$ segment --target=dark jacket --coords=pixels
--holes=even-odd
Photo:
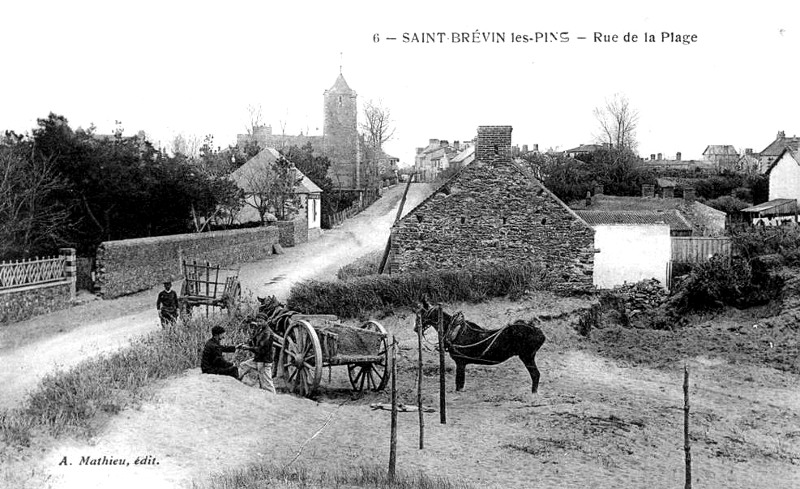
[[[272,331],[267,327],[263,327],[253,335],[247,348],[250,351],[254,353],[254,361],[257,362],[272,363],[273,353]]]
[[[158,295],[156,307],[158,309],[164,309],[170,312],[176,312],[178,309],[178,300],[177,293],[173,290],[168,291],[162,290]]]
[[[236,351],[236,347],[234,346],[221,345],[217,339],[213,337],[206,342],[203,350],[201,362],[201,371],[204,373],[213,373],[217,370],[233,366],[232,363],[224,359],[223,353],[231,353]]]

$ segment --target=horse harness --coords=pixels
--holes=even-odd
[[[456,357],[468,360],[474,360],[484,362],[489,362],[482,358],[494,344],[497,339],[500,335],[510,324],[508,324],[497,330],[489,336],[471,344],[459,345],[455,343],[458,338],[466,328],[470,328],[470,324],[464,319],[463,312],[459,311],[453,315],[445,329],[443,336],[444,350],[450,352],[451,356],[455,359]],[[479,346],[489,341],[487,346],[476,357],[465,354],[464,349]],[[439,314],[443,314],[442,306],[438,306]],[[503,362],[490,362],[496,364]]]

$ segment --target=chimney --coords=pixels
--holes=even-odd
[[[681,152],[677,152],[676,155],[676,159],[677,161],[681,161]]]
[[[655,154],[651,154],[650,156],[650,160],[654,161],[655,159]]]
[[[518,157],[520,154],[520,149],[518,145],[514,145],[513,147],[512,145],[512,156],[514,157]]]
[[[453,144],[453,146],[456,151],[461,151],[461,147],[460,142],[461,141],[455,140]]]
[[[662,197],[665,198],[674,198],[674,187],[670,186],[668,186],[662,188]]]
[[[746,148],[745,151],[745,155],[747,155],[752,156],[753,152],[753,149],[751,148]]]
[[[422,153],[424,149],[425,148],[419,147],[417,147],[416,150],[416,154],[418,154],[418,155]]]
[[[523,146],[522,144],[522,153],[525,154],[529,152],[527,143],[526,145],[525,143]]]
[[[601,184],[596,184],[594,187],[594,195],[603,195],[604,190],[604,186]]]
[[[684,190],[684,199],[688,202],[694,202],[696,198],[696,194],[695,189],[694,187],[685,187]]]
[[[437,139],[429,139],[429,146],[438,146],[439,144],[439,140]]]
[[[659,161],[663,159],[662,157],[662,153],[658,153],[657,156],[657,158]]]
[[[785,138],[785,132],[783,131],[778,131],[777,135],[777,139],[780,139]]]
[[[475,156],[477,160],[487,164],[502,161],[508,161],[511,157],[511,138],[512,126],[479,126],[478,131]]]
[[[649,198],[653,198],[654,196],[654,185],[650,184],[646,184],[642,185],[642,197]]]
[[[539,151],[539,147],[538,143],[537,144],[533,144],[533,150],[531,151],[536,152],[538,153]]]
[[[439,146],[441,147],[445,147],[448,146],[449,143],[448,140],[440,140],[439,142]]]

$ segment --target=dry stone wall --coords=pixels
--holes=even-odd
[[[96,259],[96,278],[95,286],[103,298],[112,298],[148,289],[161,283],[167,277],[181,275],[179,260],[181,255],[188,260],[208,261],[223,266],[228,266],[262,259],[271,254],[273,250],[273,245],[279,242],[280,232],[277,226],[193,234],[186,234],[105,242],[98,248]]]
[[[594,231],[541,184],[506,158],[503,135],[490,135],[488,148],[478,148],[483,158],[494,160],[490,164],[480,161],[474,162],[405,217],[393,228],[390,271],[395,272],[467,268],[494,263],[517,264],[529,261],[545,266],[555,281],[555,287],[562,290],[591,289],[594,255]],[[510,143],[510,127],[507,138]]]
[[[22,321],[32,317],[68,308],[71,304],[71,284],[66,282],[61,284],[29,287],[11,291],[4,291],[0,296],[0,324]]]
[[[276,224],[280,231],[279,243],[284,247],[289,247],[308,242],[309,238],[308,221],[306,217],[299,216],[290,221],[278,221]]]

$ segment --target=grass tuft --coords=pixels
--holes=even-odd
[[[271,464],[258,463],[241,468],[226,471],[213,475],[207,481],[195,481],[192,485],[193,489],[253,489],[267,487],[283,489],[304,488],[308,489],[323,488],[346,488],[405,489],[469,489],[473,486],[464,483],[454,482],[442,477],[430,477],[422,473],[412,474],[398,471],[393,480],[389,480],[386,468],[373,465],[363,465],[355,469],[349,470],[332,471],[312,469],[302,465],[287,468]]]
[[[199,366],[201,350],[214,325],[221,324],[228,330],[228,341],[233,344],[246,341],[246,332],[242,316],[215,315],[208,318],[196,317],[184,322],[180,320],[172,325],[133,341],[129,347],[82,363],[69,370],[52,373],[44,377],[37,388],[26,398],[21,407],[0,412],[0,441],[12,446],[23,447],[28,446],[35,430],[41,429],[56,437],[69,433],[81,436],[91,436],[97,428],[96,421],[104,416],[113,415],[145,399],[148,388],[155,382]]]

